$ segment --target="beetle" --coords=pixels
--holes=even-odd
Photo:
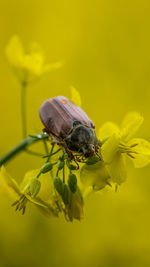
[[[49,134],[53,138],[53,142],[64,147],[69,156],[73,159],[73,152],[79,153],[86,158],[94,155],[98,150],[98,141],[95,132],[95,127],[92,121],[88,117],[86,113],[79,107],[72,102],[64,96],[58,96],[52,98],[45,101],[40,108],[39,114],[41,120],[44,125],[44,131]]]

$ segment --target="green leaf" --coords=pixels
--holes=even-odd
[[[132,160],[135,167],[136,168],[141,168],[149,164],[150,162],[150,143],[147,141],[143,139],[139,138],[135,138],[131,140],[128,144],[130,146],[135,145],[133,144],[138,144],[131,149],[136,152],[134,153],[132,153],[132,156],[135,157],[130,159]]]

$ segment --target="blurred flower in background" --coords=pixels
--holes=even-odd
[[[29,83],[33,82],[37,80],[45,73],[49,71],[54,70],[61,67],[63,63],[62,62],[58,62],[49,64],[45,63],[45,59],[44,52],[41,48],[38,43],[32,43],[26,51],[24,49],[21,41],[19,37],[20,36],[14,35],[10,40],[6,48],[6,55],[9,63],[13,71],[21,83]]]

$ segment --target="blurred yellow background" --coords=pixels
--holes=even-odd
[[[45,51],[47,63],[62,60],[66,63],[61,69],[48,73],[38,82],[28,88],[27,101],[28,133],[33,134],[42,129],[41,123],[38,116],[39,107],[44,100],[53,96],[62,95],[69,97],[69,86],[74,86],[80,91],[83,102],[83,107],[98,129],[102,123],[108,120],[112,120],[119,123],[124,115],[129,111],[135,110],[141,112],[145,119],[143,127],[138,134],[150,141],[149,119],[150,115],[150,32],[150,0],[137,1],[97,0],[56,1],[46,0],[40,1],[30,0],[0,0],[0,82],[0,116],[1,132],[0,157],[21,140],[20,93],[20,85],[11,72],[5,56],[5,47],[12,35],[18,34],[26,46],[31,41],[38,41]],[[0,267],[50,266],[111,267],[150,266],[150,166],[143,169],[130,170],[126,183],[122,185],[117,193],[108,188],[94,195],[87,200],[84,220],[80,222],[67,223],[64,218],[56,219],[47,219],[35,209],[27,208],[26,214],[22,216],[11,208],[11,200],[4,194],[0,196]],[[7,169],[17,181],[21,181],[25,172],[30,169],[39,167],[41,160],[23,153],[7,165]]]

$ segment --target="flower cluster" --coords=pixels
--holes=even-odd
[[[143,118],[138,112],[130,112],[125,117],[122,122],[120,127],[112,122],[106,122],[99,130],[97,135],[98,139],[98,150],[94,155],[87,158],[80,153],[73,153],[71,158],[63,146],[59,146],[53,142],[48,134],[39,134],[25,138],[19,147],[32,154],[41,157],[37,152],[27,150],[27,147],[33,143],[43,141],[46,153],[42,157],[45,161],[43,165],[38,169],[30,171],[26,173],[20,186],[8,173],[3,165],[0,170],[0,187],[5,188],[16,199],[12,206],[14,206],[24,214],[27,205],[31,204],[36,206],[41,212],[48,216],[53,216],[58,217],[60,213],[63,213],[67,221],[79,220],[83,217],[84,201],[87,192],[93,192],[101,190],[107,186],[111,186],[114,184],[116,188],[126,180],[128,167],[127,163],[127,159],[132,160],[134,168],[141,168],[150,163],[150,143],[143,139],[133,137],[143,122]],[[31,50],[27,53],[25,53],[19,38],[20,37],[14,36],[6,48],[6,52],[9,62],[21,83],[28,83],[34,81],[48,70],[55,68],[60,67],[60,63],[49,65],[45,65],[43,54],[37,45],[33,45]],[[73,87],[71,87],[71,99],[77,106],[81,107],[81,98],[79,92]],[[12,155],[14,155],[14,151],[18,151],[18,145],[16,150],[12,149],[13,153],[7,154],[3,159],[0,159],[0,166]],[[26,133],[26,124],[25,131]]]
[[[143,121],[143,117],[139,113],[135,112],[129,112],[125,117],[122,122],[121,127],[118,127],[115,123],[111,122],[106,122],[99,130],[98,136],[100,141],[101,148],[100,151],[102,161],[98,162],[93,165],[86,165],[82,167],[81,172],[81,179],[83,183],[87,185],[92,186],[94,190],[98,190],[103,188],[107,185],[111,185],[113,182],[117,186],[122,184],[126,180],[127,176],[127,158],[131,159],[133,163],[135,168],[142,168],[150,163],[150,143],[144,139],[138,138],[132,138],[135,134],[141,125]],[[89,177],[87,180],[87,176]]]

